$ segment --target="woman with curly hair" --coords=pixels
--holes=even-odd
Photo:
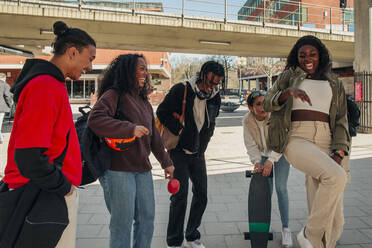
[[[296,237],[302,248],[310,248],[335,247],[337,241],[342,233],[344,221],[343,214],[343,194],[347,180],[346,173],[341,164],[344,155],[349,152],[350,138],[348,130],[347,111],[345,92],[342,82],[334,74],[330,73],[330,60],[328,50],[320,40],[313,36],[304,36],[297,41],[289,54],[286,67],[265,97],[264,104],[264,111],[272,112],[269,123],[269,147],[279,153],[283,152],[288,161],[296,168],[306,174],[306,184],[309,215],[305,226]]]
[[[126,247],[143,248],[150,248],[154,229],[155,206],[153,182],[151,171],[152,167],[149,160],[150,151],[154,154],[164,170],[166,178],[172,178],[174,167],[163,145],[159,134],[155,126],[153,111],[152,107],[147,98],[150,86],[146,62],[142,55],[134,54],[119,55],[109,66],[105,72],[99,92],[98,100],[90,114],[88,121],[88,125],[96,135],[103,138],[122,139],[129,139],[134,137],[134,143],[126,149],[112,151],[112,159],[111,166],[99,180],[103,189],[106,205],[111,215],[110,224],[110,248],[122,248]],[[114,116],[119,102],[121,108],[120,117]],[[131,246],[131,237],[132,225],[134,226],[133,235],[133,246]]]

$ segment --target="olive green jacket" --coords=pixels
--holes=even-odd
[[[295,70],[291,69],[286,70],[281,73],[272,88],[270,88],[265,96],[263,107],[266,112],[272,112],[269,122],[269,134],[267,142],[268,148],[279,153],[283,153],[288,141],[288,133],[291,128],[291,114],[293,103],[293,96],[289,97],[285,104],[279,105],[278,100],[284,90],[290,87],[297,88],[306,77],[307,73],[298,67]],[[332,138],[331,150],[342,150],[348,153],[350,146],[350,138],[348,130],[347,110],[347,106],[344,87],[342,83],[334,73],[327,73],[326,76],[332,89],[332,99],[329,113],[330,117],[330,127]]]

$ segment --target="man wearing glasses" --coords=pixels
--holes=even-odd
[[[269,114],[263,110],[263,102],[266,91],[254,91],[247,97],[247,104],[250,111],[243,117],[243,124],[244,142],[251,161],[254,166],[254,172],[262,172],[262,176],[269,176],[274,169],[275,187],[277,194],[278,202],[282,225],[282,247],[292,247],[292,243],[291,232],[289,228],[289,209],[287,183],[290,166],[286,159],[280,154],[269,150],[266,144],[269,130],[268,129]],[[271,194],[273,190],[273,179],[269,177],[269,182]]]
[[[189,178],[193,185],[193,195],[190,212],[185,234],[189,247],[194,248],[202,248],[206,247],[200,241],[201,236],[198,230],[204,212],[207,204],[207,180],[206,165],[204,153],[213,134],[215,125],[215,120],[219,112],[221,101],[218,86],[224,79],[225,73],[222,65],[214,61],[208,61],[202,65],[201,70],[187,82],[174,85],[157,109],[157,116],[161,122],[175,135],[181,135],[177,147],[169,151],[172,160],[175,168],[174,173],[174,177],[180,181],[180,188],[179,192],[171,196],[168,227],[167,230],[167,243],[168,247],[181,247],[184,240],[184,222],[187,205],[187,199],[189,183]],[[182,102],[185,86],[187,91],[184,123],[180,123],[178,119],[174,118],[173,113],[181,114],[182,110]]]

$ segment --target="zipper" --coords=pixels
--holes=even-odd
[[[208,123],[207,127],[209,128],[210,126],[210,121],[209,114],[207,106],[208,102],[207,104],[207,99],[206,101],[206,105],[205,106],[207,118]]]

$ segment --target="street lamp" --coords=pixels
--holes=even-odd
[[[238,83],[239,81],[239,86],[238,93],[239,97],[241,96],[242,86],[243,88],[243,83],[241,77],[241,69],[247,66],[247,61],[246,57],[236,57],[236,59],[234,61],[235,66],[238,68],[239,76]]]

